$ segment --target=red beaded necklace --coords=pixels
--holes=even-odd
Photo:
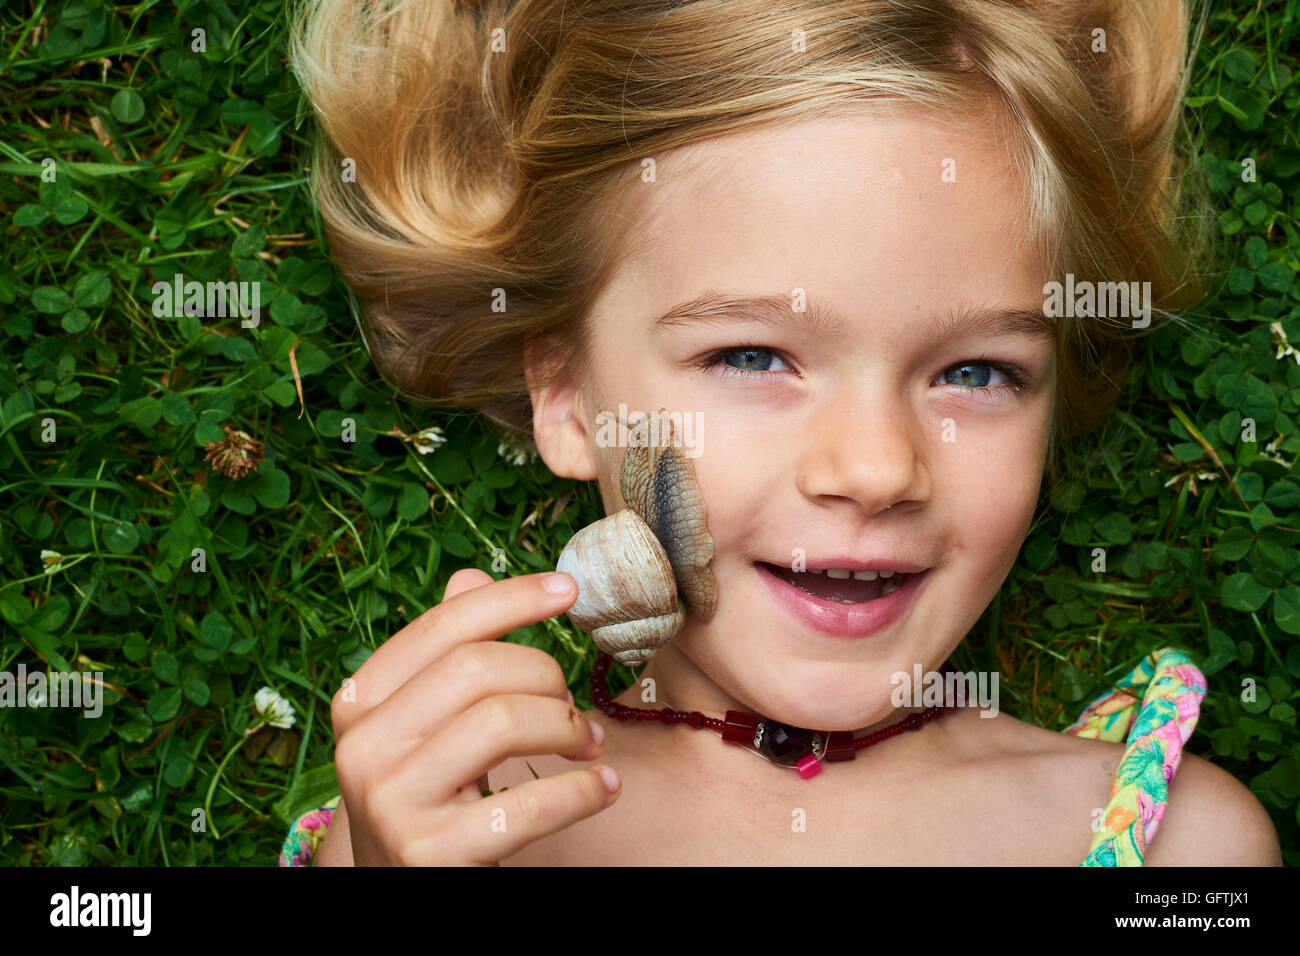
[[[821,761],[834,762],[854,760],[858,749],[868,747],[903,731],[917,730],[926,722],[956,708],[956,703],[933,706],[920,713],[912,714],[899,723],[856,739],[851,731],[824,732],[793,727],[746,712],[727,710],[725,719],[710,718],[698,711],[684,712],[668,708],[654,709],[630,707],[614,703],[608,696],[606,676],[613,657],[602,651],[595,662],[591,680],[591,698],[596,707],[613,719],[658,721],[666,724],[685,723],[693,729],[705,728],[720,733],[724,741],[741,745],[779,765],[797,769],[804,780],[822,771]],[[946,663],[940,670],[946,672],[952,668]]]

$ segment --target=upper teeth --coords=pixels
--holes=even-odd
[[[832,568],[824,570],[828,577],[836,579],[847,579],[851,576],[858,580],[875,580],[879,577],[888,578],[896,573],[891,570],[869,570],[851,571],[846,568]],[[809,569],[809,573],[822,573],[822,569]]]

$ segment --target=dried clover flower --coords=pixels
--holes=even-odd
[[[252,472],[264,458],[264,445],[241,430],[236,430],[226,425],[222,425],[227,437],[220,441],[206,443],[207,452],[205,459],[220,473],[234,479],[239,479]]]

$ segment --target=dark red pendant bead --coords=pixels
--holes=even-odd
[[[776,763],[783,766],[795,766],[799,760],[813,751],[814,737],[815,732],[804,728],[793,727],[774,721],[763,721],[763,732],[757,749]]]

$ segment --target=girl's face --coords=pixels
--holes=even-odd
[[[1035,509],[1054,407],[1054,344],[1042,308],[1043,266],[1034,250],[1010,160],[996,143],[990,114],[945,122],[916,110],[863,110],[716,139],[656,157],[654,174],[627,182],[626,225],[630,251],[589,316],[594,337],[587,380],[536,405],[535,429],[543,457],[558,474],[597,479],[610,513],[624,506],[617,484],[624,449],[598,443],[599,411],[681,413],[715,545],[716,614],[708,624],[688,615],[685,629],[649,665],[666,702],[690,708],[745,706],[792,725],[830,729],[862,728],[889,718],[892,674],[936,670],[985,610],[1016,558]],[[836,617],[830,610],[793,612],[760,563],[792,568],[801,557],[808,569],[864,564],[924,568],[896,619],[865,637],[831,636],[817,626]],[[769,299],[699,316],[656,321],[685,304],[714,294],[727,300]]]

